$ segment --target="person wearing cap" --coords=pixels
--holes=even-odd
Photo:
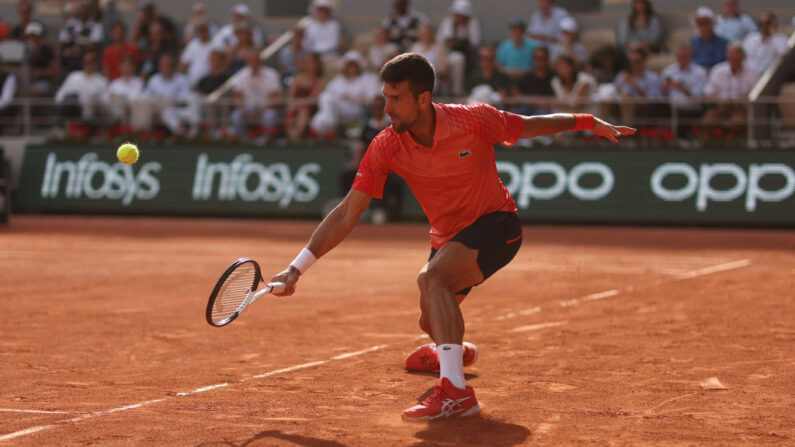
[[[251,125],[259,126],[268,134],[272,133],[279,123],[279,116],[275,107],[279,105],[282,94],[282,87],[280,78],[277,71],[263,65],[258,52],[253,50],[249,50],[245,56],[246,67],[240,71],[241,75],[235,82],[234,93],[235,109],[229,117],[239,139],[245,138],[247,134],[247,127]]]
[[[361,118],[365,108],[379,92],[379,82],[377,77],[372,73],[365,71],[365,61],[358,52],[351,50],[344,54],[342,58],[342,71],[330,81],[318,98],[318,111],[312,118],[310,122],[310,128],[313,135],[333,136],[336,126],[357,123]]]
[[[496,58],[499,67],[512,78],[518,78],[532,68],[533,59],[533,53],[537,45],[533,40],[525,36],[525,32],[526,24],[521,18],[514,18],[509,23],[509,38],[502,41],[497,49]]]
[[[183,35],[183,42],[190,42],[196,35],[195,29],[198,24],[203,23],[207,26],[211,37],[215,35],[218,30],[218,26],[207,18],[206,9],[203,3],[194,3],[191,9],[191,14],[184,28]]]
[[[746,55],[741,43],[735,42],[729,45],[727,52],[727,60],[718,64],[710,71],[705,90],[706,99],[713,103],[707,110],[702,119],[702,123],[705,127],[708,134],[714,129],[728,122],[737,134],[744,133],[747,114],[747,101],[749,93],[759,79],[759,73],[745,62]]]
[[[102,59],[103,73],[110,82],[121,76],[121,62],[123,58],[128,57],[132,59],[137,66],[141,60],[141,55],[138,46],[133,42],[127,40],[126,25],[124,21],[118,20],[112,25],[110,33],[112,39],[112,43],[106,47],[103,52]]]
[[[619,26],[617,39],[618,45],[622,48],[628,49],[632,47],[639,47],[645,50],[647,54],[659,51],[663,37],[663,32],[661,22],[655,13],[653,6],[650,0],[633,0],[629,17],[622,20]]]
[[[33,17],[34,6],[32,0],[20,0],[17,5],[17,13],[19,18],[19,22],[13,26],[8,37],[14,40],[24,40],[27,35],[26,32],[27,26],[35,21]]]
[[[743,41],[748,34],[757,31],[757,27],[753,19],[749,15],[739,11],[739,0],[723,0],[722,5],[723,13],[717,16],[715,29],[715,33],[719,35],[730,42],[737,41]]]
[[[201,78],[205,76],[210,70],[210,55],[214,47],[212,46],[210,29],[207,21],[197,21],[194,25],[194,36],[188,43],[184,49],[180,57],[178,70],[182,73],[186,74],[191,86],[195,86]]]
[[[250,17],[251,13],[248,6],[242,3],[235,5],[232,9],[232,13],[231,22],[223,26],[214,36],[212,42],[214,47],[231,48],[237,44],[236,29],[244,25],[248,25],[251,29],[253,41],[257,47],[262,47],[264,43],[264,37],[261,29],[253,24]]]
[[[690,41],[694,56],[693,60],[699,65],[707,69],[711,68],[717,64],[726,60],[726,49],[729,42],[725,39],[714,32],[714,13],[710,8],[701,6],[697,9],[695,17],[695,22],[697,29],[697,35],[692,37]]]
[[[305,27],[304,46],[308,52],[313,52],[332,57],[337,56],[341,40],[341,26],[339,22],[332,17],[335,3],[331,0],[314,0],[311,7],[312,16]]]
[[[561,39],[560,23],[563,18],[569,16],[569,13],[563,8],[555,6],[555,0],[538,0],[538,9],[532,16],[529,24],[527,28],[527,32],[540,46],[549,47],[554,43]]]
[[[163,41],[170,46],[177,44],[176,28],[173,21],[169,18],[159,13],[154,2],[148,2],[143,5],[139,12],[133,27],[132,40],[138,44],[141,49],[146,45],[151,43],[149,41],[151,34],[149,28],[156,23],[161,26],[161,32]]]
[[[743,47],[747,56],[747,63],[761,74],[781,56],[785,55],[789,50],[787,35],[777,32],[777,22],[776,15],[771,11],[765,11],[760,14],[758,23],[759,25],[759,30],[748,35],[743,42]]]
[[[578,26],[576,20],[570,16],[562,19],[560,24],[561,34],[561,40],[550,47],[550,58],[553,62],[562,56],[567,56],[573,60],[577,69],[584,67],[588,61],[588,54],[585,48],[578,40]]]
[[[35,97],[41,97],[50,96],[54,93],[55,87],[55,82],[58,70],[55,48],[48,42],[44,27],[40,22],[30,22],[25,29],[25,35],[28,41],[31,45],[27,58],[30,69],[30,94]]]
[[[383,19],[381,24],[387,32],[389,41],[398,46],[403,51],[408,49],[419,40],[419,26],[423,24],[430,23],[426,15],[410,7],[410,0],[394,0],[391,14]]]
[[[452,94],[458,96],[464,94],[464,81],[467,73],[471,72],[476,65],[476,50],[479,46],[481,41],[481,31],[479,21],[474,17],[471,2],[467,0],[454,0],[449,10],[449,14],[441,20],[437,33],[437,40],[443,44],[447,52],[447,60],[450,73]]]

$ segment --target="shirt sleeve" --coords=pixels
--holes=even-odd
[[[352,188],[365,193],[377,199],[382,199],[384,186],[389,171],[385,158],[386,145],[388,144],[386,135],[382,131],[370,144],[361,161],[353,183]]]
[[[478,134],[484,137],[491,143],[500,143],[508,145],[512,145],[518,140],[522,133],[524,124],[521,116],[508,112],[499,110],[488,104],[480,103],[471,105],[473,114],[475,127],[473,130]]]

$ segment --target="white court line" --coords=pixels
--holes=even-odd
[[[751,259],[743,259],[741,260],[735,261],[704,268],[684,273],[676,276],[677,280],[689,279],[714,273],[745,267],[751,264]]]
[[[69,412],[63,411],[57,411],[39,410],[17,409],[0,408],[0,412],[10,412],[25,413],[48,414],[69,414]]]
[[[0,441],[6,441],[62,425],[66,424],[79,422],[95,418],[114,413],[133,409],[179,397],[183,397],[211,390],[230,386],[230,382],[226,382],[202,387],[186,392],[181,392],[167,398],[154,399],[98,412],[89,413],[69,419],[59,421],[46,425],[37,426],[0,436]],[[239,383],[272,376],[289,372],[321,365],[337,360],[341,360],[377,351],[389,346],[387,345],[379,345],[357,351],[341,354],[326,360],[315,361],[284,368],[240,379]]]
[[[524,332],[545,329],[545,328],[556,327],[568,324],[568,321],[560,321],[558,322],[553,322],[536,324],[523,326],[518,327],[511,330],[511,332]]]

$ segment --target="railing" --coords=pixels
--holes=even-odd
[[[717,141],[753,148],[759,146],[795,147],[795,97],[760,97],[753,101],[741,102],[744,120],[735,114],[736,124],[732,130],[728,118],[712,125],[704,122],[704,117],[681,110],[682,104],[660,99],[623,98],[609,101],[583,101],[576,110],[550,97],[525,97],[506,98],[498,107],[519,113],[592,112],[613,123],[629,125],[640,129],[640,138],[624,140],[627,145],[655,143],[695,147]],[[131,128],[131,121],[118,121],[107,110],[107,104],[97,104],[97,114],[90,119],[64,117],[63,105],[56,104],[52,98],[20,98],[10,104],[17,109],[13,115],[0,115],[0,132],[4,136],[42,136],[54,138],[110,140],[128,138],[169,138],[169,132],[156,117],[151,128]],[[210,102],[205,99],[200,102],[202,133],[196,137],[208,142],[234,139],[230,132],[230,114],[235,108],[234,99],[226,97]],[[296,105],[313,104],[312,100],[292,101],[285,100],[273,105],[282,119],[286,110]],[[466,102],[461,98],[436,98],[437,102]],[[582,140],[570,139],[557,141],[563,144],[577,143]],[[279,139],[282,135],[277,132],[269,136]],[[252,137],[251,131],[243,139]],[[254,136],[260,136],[255,128]]]

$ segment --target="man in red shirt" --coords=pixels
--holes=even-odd
[[[126,57],[132,58],[136,65],[136,72],[141,60],[141,55],[138,46],[134,43],[126,40],[126,24],[122,21],[116,21],[111,28],[111,34],[112,42],[104,51],[102,56],[103,74],[111,81],[121,76],[121,62]]]
[[[396,173],[406,180],[430,221],[431,255],[418,276],[421,312],[419,325],[437,344],[420,346],[406,360],[407,369],[441,372],[434,393],[420,404],[403,411],[405,420],[425,420],[476,415],[481,411],[472,388],[466,385],[462,366],[475,362],[477,350],[473,344],[463,342],[464,323],[459,304],[472,289],[511,261],[521,245],[522,231],[514,201],[498,176],[493,147],[495,143],[513,144],[520,138],[528,138],[571,130],[588,129],[615,142],[619,136],[635,134],[635,129],[612,125],[590,115],[557,114],[527,117],[498,110],[486,104],[458,105],[434,104],[432,100],[434,73],[432,66],[419,54],[407,53],[394,57],[381,70],[386,108],[392,122],[371,143],[361,162],[352,188],[344,200],[318,226],[307,245],[286,270],[271,279],[288,284],[282,296],[293,294],[299,277],[319,258],[331,250],[349,234],[374,197],[380,198],[387,173]]]

